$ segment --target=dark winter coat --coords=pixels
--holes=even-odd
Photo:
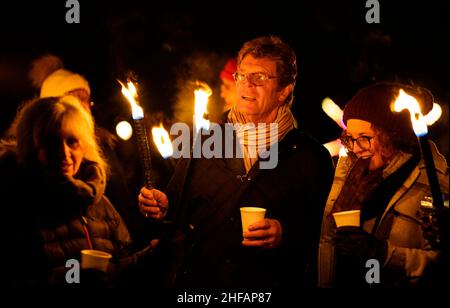
[[[311,138],[294,128],[279,142],[278,153],[278,165],[273,169],[259,169],[258,161],[246,175],[243,159],[239,158],[185,159],[180,161],[173,178],[166,191],[170,201],[168,218],[174,221],[173,231],[161,240],[162,261],[166,266],[165,286],[214,288],[219,287],[275,287],[294,283],[298,287],[314,285],[315,260],[320,231],[321,217],[333,178],[333,168],[330,156],[324,147]],[[245,206],[254,206],[266,208],[266,217],[276,219],[282,224],[282,241],[280,246],[275,249],[267,249],[247,247],[242,246],[242,228],[239,208]]]
[[[441,257],[442,249],[437,249],[432,240],[426,237],[421,221],[424,214],[421,205],[426,196],[430,195],[430,188],[425,168],[425,164],[422,159],[408,175],[391,197],[377,225],[375,218],[365,221],[362,226],[365,231],[373,233],[378,240],[387,240],[387,258],[381,265],[380,286],[389,287],[407,287],[425,285],[436,282],[432,274]],[[336,225],[331,213],[336,200],[343,188],[348,173],[352,165],[350,157],[343,156],[339,159],[332,188],[329,195],[323,218],[319,254],[319,287],[337,287],[335,270],[336,258],[335,248],[333,239],[336,231]],[[431,148],[442,193],[448,195],[449,180],[448,167],[445,159],[439,152],[435,144],[430,142]],[[385,178],[403,166],[409,158],[410,154],[400,153],[383,172]],[[368,268],[362,268],[359,277],[365,283],[366,275]],[[433,229],[433,233],[438,231]]]
[[[10,253],[2,256],[9,265],[5,281],[13,285],[58,285],[65,284],[66,261],[70,259],[80,260],[80,251],[89,248],[87,232],[91,240],[93,248],[113,254],[113,263],[129,255],[131,240],[128,231],[121,217],[103,194],[105,189],[105,177],[95,163],[84,161],[75,178],[49,176],[41,167],[23,168],[17,164],[15,154],[3,155],[0,161],[2,208],[5,220],[1,227],[7,236],[6,246]]]

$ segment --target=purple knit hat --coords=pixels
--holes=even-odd
[[[399,113],[393,111],[392,106],[399,94],[399,90],[402,89],[408,94],[415,97],[419,103],[421,107],[422,114],[426,115],[432,109],[433,103],[433,96],[429,90],[421,87],[413,87],[396,83],[390,83],[384,82],[371,85],[360,90],[346,105],[343,112],[343,121],[346,126],[349,119],[357,119],[366,121],[386,131],[397,132],[402,136],[409,137],[414,134],[409,113],[406,109]]]

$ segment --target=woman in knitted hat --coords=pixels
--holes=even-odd
[[[421,201],[431,194],[429,185],[418,143],[413,131],[408,111],[397,113],[391,111],[391,105],[399,94],[400,89],[413,96],[420,102],[423,114],[427,114],[431,109],[434,97],[428,90],[395,83],[378,83],[360,90],[348,103],[344,108],[343,121],[347,128],[340,139],[349,154],[339,159],[332,188],[327,203],[323,218],[319,252],[319,287],[348,286],[369,286],[369,282],[378,282],[383,286],[408,286],[435,283],[442,253],[438,233],[434,235],[434,241],[424,235],[421,206]],[[448,167],[444,158],[438,151],[435,144],[430,142],[442,192],[448,194]],[[332,213],[360,209],[360,226],[351,226],[337,227]],[[366,262],[371,259],[375,259],[380,268],[371,272]]]

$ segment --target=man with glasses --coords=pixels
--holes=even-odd
[[[291,109],[297,73],[296,56],[292,48],[277,37],[261,37],[245,43],[239,52],[237,70],[234,75],[237,91],[237,101],[231,110],[224,114],[222,127],[231,126],[243,155],[230,158],[191,159],[181,161],[165,194],[156,190],[142,189],[139,198],[141,212],[155,218],[161,218],[170,200],[169,209],[166,219],[174,220],[175,231],[160,241],[161,263],[175,270],[168,277],[170,286],[191,287],[289,287],[295,280],[295,288],[314,285],[314,264],[317,248],[322,211],[331,185],[333,169],[331,159],[326,149],[312,138],[295,129]],[[261,207],[266,209],[266,218],[251,225],[248,230],[242,230],[240,207]],[[271,168],[263,168],[265,150],[273,149],[278,158],[277,164]]]

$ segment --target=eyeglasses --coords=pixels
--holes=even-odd
[[[270,76],[264,73],[254,73],[244,74],[236,72],[233,75],[235,81],[238,83],[244,82],[247,79],[250,84],[257,86],[261,86],[265,84],[267,80],[279,78],[275,76]]]
[[[354,146],[356,142],[360,148],[361,149],[365,151],[370,149],[371,145],[371,140],[376,137],[374,136],[361,136],[357,138],[353,138],[349,135],[345,135],[340,137],[340,139],[345,148],[350,151],[353,151]]]

